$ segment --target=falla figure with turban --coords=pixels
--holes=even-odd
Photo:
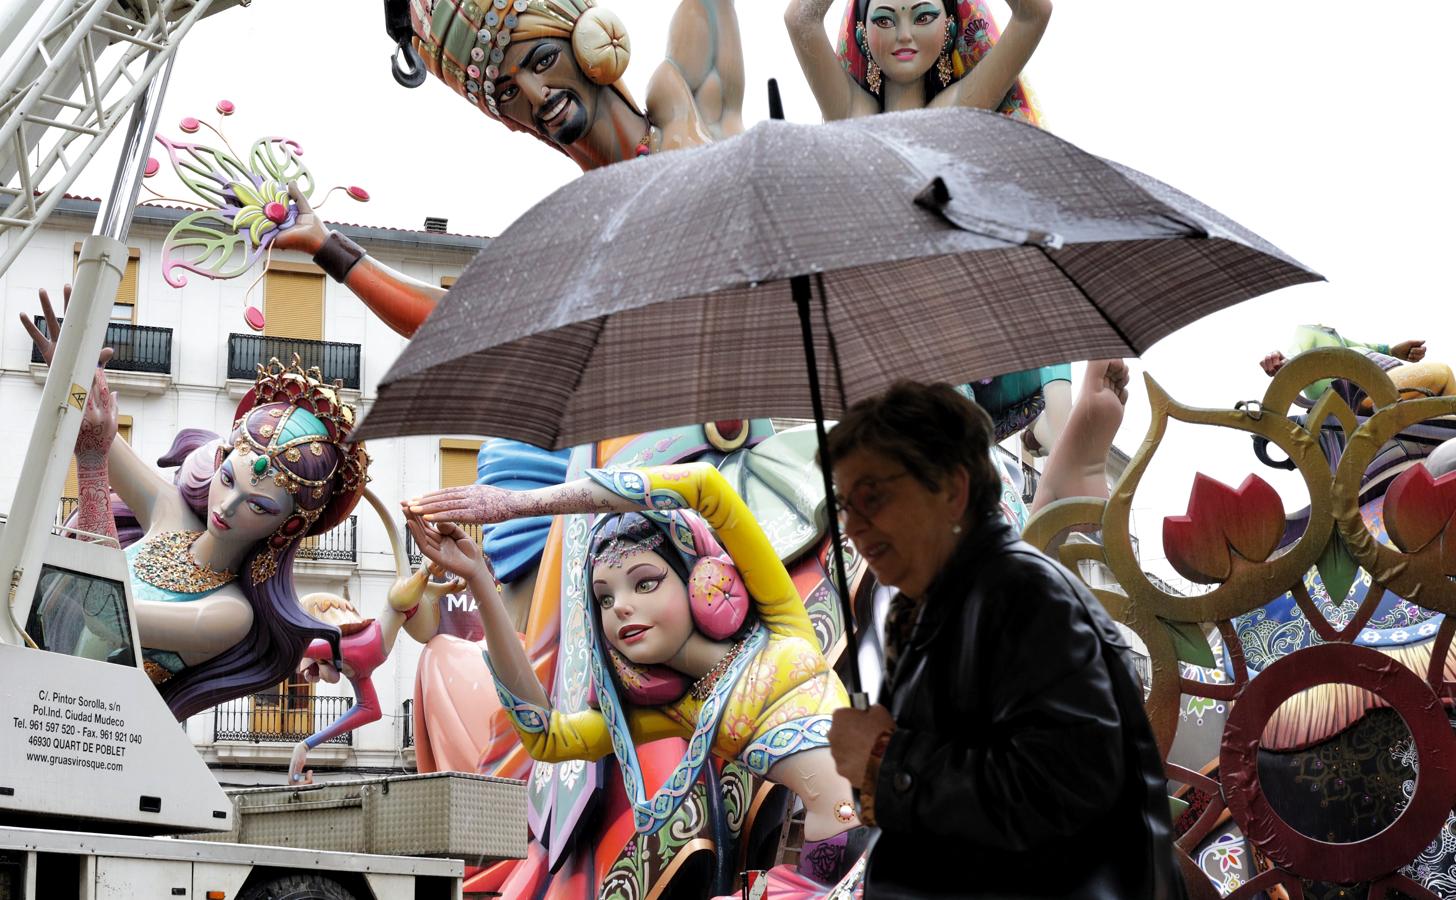
[[[667,149],[695,146],[742,131],[743,55],[733,0],[683,0],[669,25],[667,56],[649,79],[645,107],[638,104],[621,80],[631,57],[631,41],[620,18],[593,0],[389,0],[387,16],[403,25],[397,10],[407,2],[412,46],[424,68],[481,111],[515,130],[531,133],[572,158],[584,170]]]

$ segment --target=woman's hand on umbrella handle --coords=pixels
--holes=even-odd
[[[52,363],[61,325],[58,318],[55,314],[47,291],[43,287],[38,292],[46,329],[44,333],[24,314],[19,314],[22,324],[35,345],[39,350],[44,361],[48,366]],[[103,348],[98,358],[98,367],[104,367],[114,354],[113,348]],[[72,285],[66,284],[63,289],[63,312],[67,309],[72,293]]]
[[[406,511],[432,523],[448,522],[478,524],[495,524],[517,518],[521,513],[516,507],[516,492],[486,485],[470,485],[433,491],[406,503]]]

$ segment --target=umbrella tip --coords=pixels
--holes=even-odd
[[[768,81],[768,92],[769,114],[771,120],[784,120],[784,112],[781,97],[777,80],[771,77]]]

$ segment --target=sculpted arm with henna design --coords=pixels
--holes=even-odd
[[[149,530],[159,503],[169,501],[181,506],[181,501],[172,485],[143,461],[124,440],[108,439],[101,478],[109,481],[109,490],[114,490],[135,513],[143,530]],[[47,292],[43,289],[38,292],[47,331],[43,334],[25,315],[20,316],[23,325],[47,364],[52,361],[56,341],[47,335],[58,336],[62,325],[55,314]],[[104,366],[114,352],[109,348],[104,348],[99,357],[98,366]],[[62,301],[68,303],[71,293],[71,285],[65,285]],[[106,517],[110,515],[108,499],[105,509]],[[83,419],[83,433],[86,427]]]
[[[485,485],[471,485],[434,491],[406,503],[406,510],[428,522],[451,522],[481,524],[494,524],[518,518],[581,513],[627,512],[642,509],[641,505],[620,497],[584,477],[568,483],[526,491],[513,491]]]
[[[75,448],[78,486],[78,527],[81,531],[116,539],[117,531],[111,511],[107,460],[110,447],[117,432],[117,416],[115,398],[110,392],[103,370],[97,369],[88,398]]]

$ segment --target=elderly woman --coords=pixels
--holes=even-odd
[[[900,382],[883,395],[857,403],[830,434],[830,450],[846,534],[879,580],[898,589],[886,625],[885,706],[835,711],[829,741],[838,771],[861,791],[862,819],[883,831],[870,856],[866,894],[878,897],[961,895],[967,872],[976,872],[976,893],[989,896],[1160,898],[1182,896],[1182,883],[1174,867],[1162,761],[1141,705],[1142,689],[1131,668],[1128,646],[1105,611],[1069,572],[1018,539],[996,510],[998,480],[989,463],[991,423],[986,413],[951,387]]]

